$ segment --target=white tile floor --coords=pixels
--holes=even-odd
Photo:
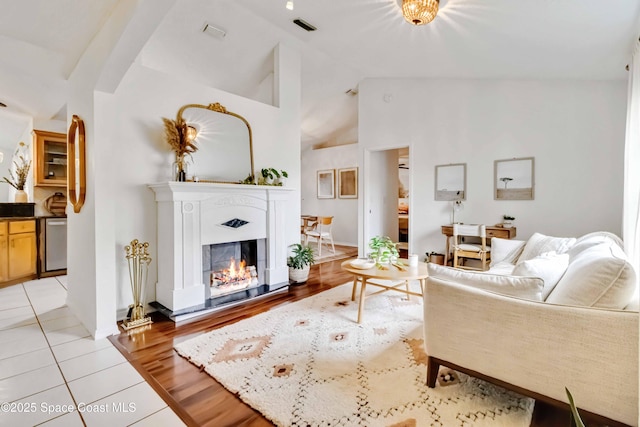
[[[0,426],[111,426],[184,426],[184,424],[107,339],[95,341],[65,305],[66,295],[66,275],[27,282],[0,289]]]

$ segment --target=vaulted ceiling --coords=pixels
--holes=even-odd
[[[294,0],[294,11],[285,9],[286,0],[177,0],[140,53],[138,60],[146,66],[168,72],[256,100],[261,85],[273,71],[271,52],[278,42],[298,47],[302,55],[302,142],[306,144],[329,142],[350,142],[356,137],[357,115],[357,96],[345,93],[367,78],[592,79],[626,79],[625,65],[629,62],[633,44],[640,33],[640,1],[628,0],[443,0],[436,20],[424,26],[415,27],[405,22],[400,12],[400,0]],[[0,110],[0,147],[14,144],[30,118],[41,120],[66,117],[67,79],[90,41],[106,21],[118,2],[131,0],[4,0],[0,17],[0,101],[9,106]],[[227,32],[224,38],[212,37],[201,32],[206,22]],[[308,33],[292,23],[293,18],[301,18],[318,28]]]

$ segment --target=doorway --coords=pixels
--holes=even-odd
[[[360,256],[365,256],[368,252],[368,243],[371,238],[378,235],[388,236],[395,242],[399,243],[398,247],[401,251],[401,256],[406,257],[411,250],[410,215],[410,200],[411,186],[410,163],[410,150],[408,146],[402,146],[388,149],[376,150],[365,150],[364,155],[365,172],[363,196],[363,229],[360,245],[363,250]]]

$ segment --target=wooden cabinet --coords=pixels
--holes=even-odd
[[[9,280],[8,263],[8,222],[0,222],[0,282],[4,282]]]
[[[10,282],[16,279],[26,278],[29,279],[35,277],[36,273],[37,254],[36,247],[36,224],[35,220],[13,220],[0,222],[0,282]]]
[[[67,183],[67,138],[66,134],[38,130],[34,130],[34,186],[61,187],[66,187]]]

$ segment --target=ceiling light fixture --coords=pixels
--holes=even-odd
[[[402,0],[402,12],[407,22],[417,26],[426,24],[430,22],[435,18],[438,11],[439,4],[439,0]]]
[[[294,10],[294,5],[293,0],[288,0],[286,3],[286,8],[289,10]]]

